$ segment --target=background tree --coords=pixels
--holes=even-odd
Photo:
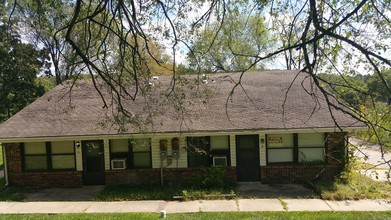
[[[365,77],[359,74],[354,76],[346,75],[342,76],[335,74],[324,74],[318,74],[321,81],[320,86],[324,87],[327,91],[335,95],[345,105],[349,106],[353,106],[354,108],[358,108],[362,105],[366,103],[366,100],[370,98],[368,91],[368,77]]]
[[[62,37],[60,32],[56,37],[56,33],[59,27],[62,27],[69,22],[72,11],[72,3],[67,0],[41,1],[27,0],[20,0],[16,2],[14,10],[15,16],[17,16],[22,27],[24,37],[39,48],[41,47],[45,47],[49,53],[56,81],[56,84],[60,84],[63,80],[67,80],[73,75],[76,68],[76,64],[80,63],[80,61],[72,51],[71,47],[65,43],[64,35]],[[47,74],[53,75],[49,71]]]
[[[283,65],[286,69],[290,70],[295,69],[301,69],[304,62],[303,55],[301,50],[297,50],[291,46],[295,44],[296,42],[300,41],[300,28],[304,25],[292,25],[298,17],[294,17],[292,13],[291,14],[288,6],[283,12],[277,13],[278,12],[271,13],[272,18],[273,17],[276,24],[271,27],[272,28],[271,32],[274,33],[274,41],[279,43],[281,48],[289,48],[283,51]]]
[[[374,77],[369,78],[368,83],[368,92],[373,95],[373,96],[377,101],[387,103],[388,105],[391,104],[391,96],[387,91],[387,89],[381,78],[377,75],[372,76]],[[391,70],[387,70],[382,72],[382,75],[384,79],[387,83],[389,86],[391,83]]]
[[[227,11],[224,19],[224,23],[218,20],[209,23],[204,27],[196,35],[187,56],[191,68],[200,70],[203,72],[214,72],[219,71],[226,72],[241,71],[247,69],[251,65],[251,70],[264,68],[264,64],[252,65],[259,54],[269,50],[272,44],[271,38],[264,23],[264,18],[250,13],[252,9],[243,4],[233,4],[227,6]]]
[[[16,34],[8,31],[6,25],[1,25],[0,28],[0,98],[0,122],[8,118],[36,99],[38,97],[44,94],[44,88],[36,83],[35,79],[43,67],[48,67],[48,63],[44,61],[47,59],[47,51],[43,50],[40,51],[36,50],[34,46],[30,44],[25,44],[20,41],[20,37]]]

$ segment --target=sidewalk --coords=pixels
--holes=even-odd
[[[92,213],[135,212],[143,212],[158,213],[164,209],[168,214],[173,213],[219,212],[258,211],[391,211],[391,201],[379,200],[340,201],[328,201],[317,199],[285,199],[281,200],[277,199],[240,199],[236,200],[208,200],[181,202],[177,201],[164,201],[160,200],[152,201],[136,201],[114,202],[22,202],[0,202],[0,214],[15,214],[38,213]]]

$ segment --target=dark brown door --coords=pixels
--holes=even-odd
[[[82,141],[83,155],[83,177],[85,185],[105,185],[104,160],[104,146],[102,140],[93,140],[91,141]]]
[[[236,138],[237,174],[237,180],[243,182],[260,181],[260,172],[259,149],[259,135],[237,135]]]

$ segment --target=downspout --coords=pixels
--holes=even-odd
[[[5,184],[4,188],[5,188],[9,185],[8,178],[7,162],[6,155],[5,147],[2,143],[2,154],[3,160],[4,172]]]
[[[160,170],[161,168],[160,172],[161,182],[161,186],[165,185],[164,184],[164,180],[163,167],[163,159],[161,159]]]

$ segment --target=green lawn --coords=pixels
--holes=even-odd
[[[26,201],[26,193],[30,191],[26,188],[20,187],[8,187],[1,191],[0,192],[0,201]],[[1,185],[0,186],[1,187],[0,189],[3,189],[4,183],[4,178],[1,178],[0,181]]]
[[[228,213],[203,213],[181,214],[167,214],[167,219],[183,219],[190,220],[194,219],[201,220],[213,220],[217,219],[222,220],[227,219],[244,219],[248,220],[255,219],[304,219],[314,220],[315,219],[346,219],[344,220],[369,219],[391,219],[391,212],[245,212],[241,213],[237,212],[230,212]],[[0,219],[56,219],[60,220],[77,219],[89,219],[93,220],[108,219],[135,219],[139,220],[150,219],[161,219],[159,213],[117,213],[113,214],[68,214],[46,215],[1,215]]]

